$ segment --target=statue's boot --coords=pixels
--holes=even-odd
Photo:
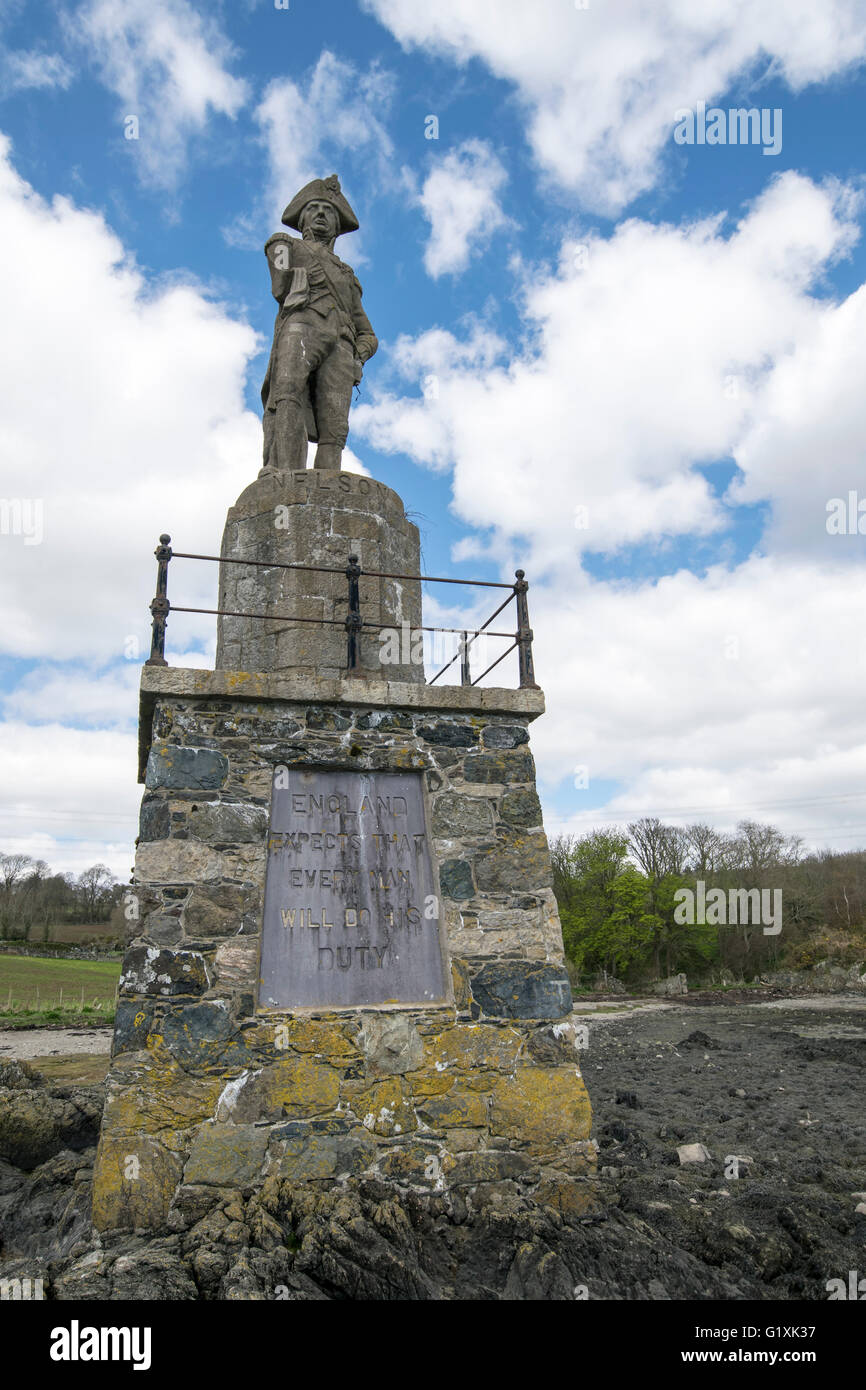
[[[317,469],[323,469],[340,470],[343,445],[330,443],[318,443],[313,467]]]
[[[296,397],[289,397],[278,402],[275,410],[265,412],[265,447],[263,472],[289,472],[303,470],[307,467],[307,436],[303,402]]]

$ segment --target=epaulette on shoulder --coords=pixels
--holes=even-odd
[[[268,250],[273,243],[279,241],[286,242],[298,240],[285,232],[280,231],[273,234],[266,242],[264,246],[264,253],[267,254]]]

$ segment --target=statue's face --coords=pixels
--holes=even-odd
[[[314,200],[305,206],[298,223],[303,237],[311,237],[319,241],[330,242],[335,240],[338,229],[338,218],[336,210],[330,202],[323,200]]]

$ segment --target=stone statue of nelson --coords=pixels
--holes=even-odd
[[[348,433],[348,416],[353,386],[361,380],[363,364],[377,351],[378,341],[362,306],[362,289],[352,270],[332,252],[336,236],[359,228],[357,218],[343,195],[337,176],[313,180],[297,193],[282,215],[282,223],[302,233],[299,239],[281,231],[270,238],[264,247],[270,268],[272,293],[280,306],[262,396],[264,411],[264,472],[306,469],[307,441],[317,442],[315,468],[339,469]]]

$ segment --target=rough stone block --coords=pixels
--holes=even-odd
[[[187,1129],[191,1126],[212,1118],[223,1086],[222,1077],[205,1074],[189,1075],[174,1063],[150,1065],[140,1071],[128,1084],[110,1085],[104,1115],[104,1132],[113,1135],[134,1135],[138,1133],[161,1135],[166,1146],[175,1147],[166,1136],[168,1131]]]
[[[537,793],[534,789],[521,788],[506,793],[502,798],[500,804],[500,816],[507,824],[517,827],[539,827],[542,823],[542,809]]]
[[[337,1180],[360,1175],[375,1161],[377,1146],[365,1129],[357,1127],[344,1134],[332,1134],[312,1132],[283,1140],[272,1139],[268,1156],[267,1172],[295,1183],[320,1180]]]
[[[139,823],[139,841],[144,842],[155,840],[160,840],[169,837],[171,824],[169,803],[161,798],[148,798],[146,795],[141,804]]]
[[[357,1029],[351,1022],[341,1023],[336,1021],[297,1017],[284,1022],[268,1025],[274,1032],[278,1029],[285,1034],[285,1046],[301,1053],[314,1053],[326,1059],[358,1060],[360,1054],[353,1039]]]
[[[214,961],[215,984],[218,988],[228,984],[254,986],[257,976],[258,952],[258,941],[253,937],[236,937],[222,943],[217,949]]]
[[[513,1070],[523,1049],[523,1038],[515,1029],[488,1024],[461,1024],[446,1028],[439,1035],[428,1042],[427,1059],[440,1075],[444,1071],[469,1071],[478,1069]]]
[[[190,937],[220,937],[254,933],[259,930],[261,909],[258,892],[254,884],[208,883],[195,883],[183,911],[184,928]]]
[[[529,751],[512,751],[504,750],[500,752],[485,752],[467,755],[464,764],[464,779],[469,783],[510,785],[516,783],[525,783],[533,781],[535,776],[534,762]]]
[[[148,760],[145,783],[148,789],[163,787],[171,789],[216,789],[223,785],[227,775],[229,766],[227,758],[221,753],[211,749],[162,744],[152,747]]]
[[[310,707],[306,713],[306,720],[307,728],[311,730],[329,732],[337,732],[344,731],[350,728],[352,724],[352,718],[350,714],[330,707]]]
[[[154,913],[148,915],[142,934],[147,945],[162,947],[171,947],[180,944],[183,939],[183,928],[179,916]]]
[[[221,1098],[218,1113],[221,1118],[239,1124],[256,1121],[277,1120],[288,1117],[305,1118],[335,1110],[340,1094],[340,1073],[329,1065],[317,1062],[306,1056],[290,1056],[246,1077],[230,1082]]]
[[[229,1062],[240,1067],[250,1059],[242,1037],[235,1037],[235,1027],[226,1004],[205,1001],[172,1010],[154,1024],[148,1039],[148,1046],[160,1046],[183,1066],[217,1066]]]
[[[264,807],[220,801],[198,802],[189,810],[187,822],[190,833],[198,840],[206,842],[231,843],[260,843],[267,833],[267,812]]]
[[[441,889],[444,896],[456,900],[465,900],[473,897],[475,891],[472,876],[471,866],[466,860],[450,859],[440,864],[439,876]]]
[[[401,1074],[418,1068],[423,1064],[424,1050],[423,1043],[417,1029],[408,1017],[402,1014],[386,1015],[365,1014],[357,1042],[373,1071],[388,1074]]]
[[[523,725],[508,725],[490,724],[484,730],[483,742],[485,749],[511,749],[527,743],[529,738],[528,730]]]
[[[368,1131],[386,1137],[412,1131],[417,1127],[413,1107],[406,1101],[400,1077],[392,1076],[371,1086],[356,1082],[344,1083],[341,1094],[342,1103],[353,1112]]]
[[[112,1057],[122,1053],[138,1051],[145,1047],[148,1034],[154,1018],[154,1003],[119,999],[117,1003],[112,1050]]]
[[[484,1127],[487,1123],[487,1107],[483,1096],[475,1092],[452,1090],[445,1095],[428,1097],[418,1104],[418,1114],[433,1129],[456,1127]]]
[[[483,836],[492,834],[494,820],[492,805],[489,799],[469,796],[451,792],[447,792],[436,797],[433,804],[431,826],[433,837],[443,839],[456,839],[467,837]]]
[[[183,1170],[184,1184],[200,1184],[213,1186],[244,1187],[253,1185],[260,1176],[269,1137],[267,1128],[253,1125],[237,1125],[213,1123],[201,1126],[195,1137],[189,1158]]]
[[[448,1175],[449,1184],[455,1187],[476,1185],[480,1183],[499,1182],[524,1178],[532,1173],[534,1165],[532,1159],[522,1153],[488,1149],[483,1151],[466,1152],[456,1155]]]
[[[186,994],[201,994],[207,989],[209,982],[206,964],[202,955],[196,951],[163,949],[153,946],[136,946],[128,949],[124,957],[119,986],[120,993],[171,996]]]
[[[532,1066],[519,1067],[512,1077],[495,1076],[490,1079],[491,1107],[490,1128],[492,1134],[525,1141],[533,1154],[549,1154],[564,1145],[589,1138],[591,1124],[590,1105],[584,1083],[577,1068],[552,1069]]]
[[[439,1145],[415,1142],[402,1146],[394,1146],[385,1151],[380,1158],[377,1167],[382,1177],[411,1187],[432,1188],[440,1182],[442,1168]]]
[[[430,723],[419,723],[416,730],[419,737],[432,745],[456,748],[467,748],[478,744],[479,738],[479,731],[471,725],[459,719],[445,719]]]
[[[572,1004],[571,988],[563,966],[516,961],[491,961],[472,974],[471,986],[474,1003],[485,1015],[508,1018],[560,1018],[570,1015]]]
[[[124,1138],[114,1138],[104,1134],[100,1140],[94,1172],[92,1222],[98,1231],[141,1228],[152,1230],[161,1228],[165,1223],[183,1168],[180,1158],[153,1138],[141,1135]]]
[[[475,856],[475,880],[480,891],[496,893],[510,893],[543,889],[552,886],[552,874],[548,842],[543,830],[501,832],[502,837],[494,850]]]
[[[355,727],[360,731],[376,730],[383,733],[412,731],[413,719],[411,714],[401,711],[373,710],[360,713],[356,719]]]

